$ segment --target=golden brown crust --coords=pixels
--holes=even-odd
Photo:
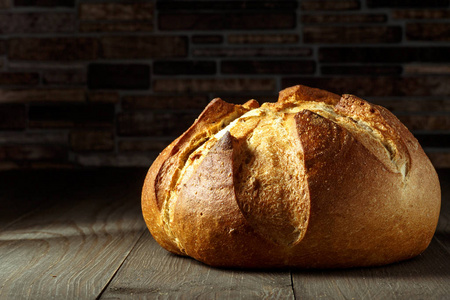
[[[190,128],[163,151],[150,168],[143,188],[142,207],[144,218],[153,236],[166,249],[174,253],[186,255],[214,266],[263,268],[268,267],[287,267],[323,268],[380,265],[414,257],[425,250],[434,234],[440,209],[440,188],[436,172],[415,138],[399,120],[387,110],[352,95],[339,96],[328,92],[303,86],[297,86],[281,91],[278,103],[265,103],[260,107],[254,99],[241,106],[214,99]]]

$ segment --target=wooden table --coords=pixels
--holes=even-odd
[[[105,169],[101,170],[31,171],[11,171],[0,173],[0,299],[107,299],[150,298],[253,299],[270,298],[293,299],[450,299],[450,170],[439,170],[443,190],[443,202],[441,216],[436,234],[429,248],[420,256],[411,260],[383,267],[340,270],[271,270],[257,271],[222,269],[215,269],[188,258],[178,257],[169,253],[157,245],[145,227],[140,210],[140,190],[146,171],[141,169]]]

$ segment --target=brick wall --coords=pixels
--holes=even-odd
[[[261,102],[275,100],[279,90],[290,85],[303,84],[340,93],[352,93],[389,108],[413,131],[437,167],[450,167],[450,0],[363,0],[247,1],[170,1],[0,0],[0,169],[23,168],[117,166],[149,166],[160,150],[189,126],[208,101],[217,96],[237,104],[254,97]]]

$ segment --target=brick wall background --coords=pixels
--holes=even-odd
[[[174,1],[0,0],[0,169],[23,168],[117,166],[149,166],[160,150],[189,126],[204,106],[215,96],[237,104],[253,98],[261,102],[275,101],[279,90],[290,85],[303,84],[329,90],[336,93],[352,93],[390,109],[411,129],[437,167],[450,167],[450,0],[336,0],[274,1]]]

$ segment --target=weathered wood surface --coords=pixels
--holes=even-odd
[[[130,256],[121,268],[100,299],[121,299],[131,297],[146,299],[160,298],[161,299],[262,299],[266,298],[279,299],[294,299],[289,271],[248,271],[211,268],[192,259],[172,255],[160,247],[153,239],[150,234],[146,233],[142,237]]]
[[[383,267],[342,270],[308,270],[254,271],[211,268],[194,260],[173,255],[158,246],[146,229],[141,216],[139,198],[145,170],[67,171],[26,173],[14,172],[0,173],[0,299],[180,299],[225,299],[409,299],[450,299],[450,170],[439,171],[443,192],[442,211],[436,235],[429,248],[420,256],[411,260]]]
[[[95,299],[101,292],[114,275],[144,231],[144,224],[140,215],[138,182],[142,182],[144,175],[122,171],[113,175],[100,172],[78,174],[83,177],[70,178],[63,196],[48,208],[38,210],[3,228],[0,234],[0,299]],[[55,180],[55,184],[61,183]],[[30,197],[34,192],[30,191]]]

